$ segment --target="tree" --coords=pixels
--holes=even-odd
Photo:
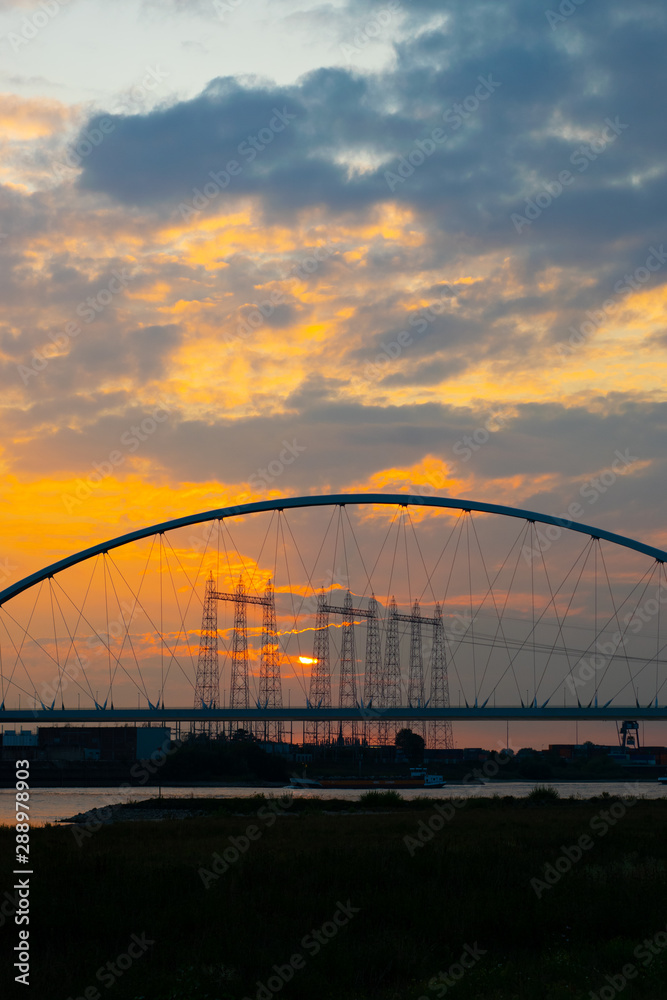
[[[424,753],[425,743],[424,739],[418,734],[414,733],[411,729],[403,728],[396,734],[395,741],[395,746],[412,762],[422,761]]]
[[[243,728],[239,728],[234,731],[230,737],[232,741],[243,742],[258,742],[257,739],[250,730],[247,730]]]

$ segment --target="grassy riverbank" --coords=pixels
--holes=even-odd
[[[654,1000],[664,997],[667,949],[652,940],[667,927],[667,800],[639,801],[627,807],[605,798],[593,802],[474,799],[455,809],[444,798],[440,815],[431,800],[398,805],[392,797],[375,796],[360,803],[243,799],[209,804],[209,815],[160,822],[115,823],[95,831],[51,826],[32,831],[32,995],[53,998],[81,997],[88,986],[115,1000],[238,1000],[260,994],[260,998],[374,1000],[415,1000],[452,995],[457,1000],[552,1000],[590,998],[630,964],[636,970],[623,994],[627,1000]],[[436,980],[440,973],[458,975],[462,954],[471,967],[459,981]],[[137,956],[124,972],[115,962],[131,945]],[[2,930],[8,954],[17,930],[9,920]],[[11,850],[13,830],[0,829],[3,857]],[[582,836],[588,839],[578,861],[563,860],[565,847],[573,858]],[[547,862],[555,866],[552,887],[544,880]],[[641,947],[646,938],[655,952]]]

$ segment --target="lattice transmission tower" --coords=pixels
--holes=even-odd
[[[378,603],[372,593],[368,603],[364,684],[364,708],[371,713],[375,709],[379,709],[382,701],[382,669]],[[379,741],[379,733],[380,725],[377,721],[365,720],[364,725],[364,739],[370,745],[377,745]]]
[[[391,598],[387,623],[385,647],[385,655],[383,664],[381,690],[381,708],[395,708],[401,705],[401,683],[400,650],[398,623],[399,619],[395,597]],[[393,744],[392,732],[395,734],[397,723],[381,721],[378,727],[379,744],[384,745]]]
[[[408,705],[412,707],[421,708],[425,707],[425,699],[422,632],[422,624],[431,624],[431,620],[422,616],[419,601],[415,600],[411,614],[406,615],[400,614],[395,610],[395,604],[391,615],[395,621],[405,621],[410,623],[410,650],[408,684]],[[412,721],[404,725],[426,740],[426,723]]]
[[[449,696],[444,631],[441,606],[436,604],[434,618],[422,616],[419,601],[414,602],[411,615],[397,613],[395,602],[392,598],[389,615],[387,643],[391,648],[387,654],[385,670],[395,670],[398,659],[398,621],[410,622],[410,653],[408,695],[408,704],[412,707],[426,707],[429,703],[432,707],[449,708]],[[425,722],[410,722],[405,725],[426,740],[428,732],[428,745],[433,748],[444,749],[454,748],[451,722],[438,720],[430,722],[428,730]],[[433,627],[431,690],[429,700],[425,696],[422,636],[422,627]],[[397,674],[400,680],[400,662]]]
[[[277,633],[274,591],[270,580],[266,586],[264,598],[266,602],[263,607],[262,645],[261,650],[258,707],[269,708],[282,708],[282,691],[280,669],[280,648]],[[266,741],[283,742],[284,725],[282,721],[258,722],[255,733]]]
[[[440,708],[448,708],[450,704],[447,669],[445,637],[441,605],[436,602],[433,623],[433,634],[431,676],[430,706]],[[428,746],[434,749],[453,749],[454,745],[453,738],[452,725],[449,720],[431,720],[428,726]]]
[[[196,678],[194,705],[195,709],[220,708],[217,614],[217,606],[214,594],[215,586],[212,572],[205,584],[205,591]],[[210,735],[217,733],[219,724],[209,719],[193,723],[194,732]]]
[[[408,698],[408,705],[412,707],[425,707],[424,671],[423,666],[423,649],[421,625],[421,611],[419,601],[415,600],[412,610],[411,623]],[[412,730],[426,740],[426,722],[413,722],[411,726]]]
[[[351,594],[348,589],[344,601],[344,620],[342,626],[342,635],[340,665],[339,700],[339,708],[358,708],[356,692],[356,653],[354,629],[354,612]],[[358,722],[340,722],[339,735],[342,740],[348,739],[355,743],[358,737]]]
[[[329,634],[329,624],[326,597],[323,593],[318,595],[316,619],[316,629],[314,635],[313,661],[310,680],[308,706],[315,708],[331,708],[331,684]],[[331,723],[327,721],[319,721],[307,720],[306,725],[306,738],[308,742],[327,744],[331,742]]]
[[[339,707],[355,709],[359,708],[356,685],[356,647],[354,629],[354,618],[360,617],[370,619],[377,615],[376,609],[372,609],[369,602],[369,610],[354,608],[350,591],[348,589],[342,607],[326,603],[322,603],[322,611],[328,614],[339,614],[343,616],[340,667],[339,698]],[[359,722],[340,722],[338,732],[339,738],[355,741],[359,738]]]
[[[196,685],[195,707],[219,707],[219,680],[217,614],[216,601],[234,602],[234,617],[231,658],[230,709],[248,710],[250,706],[248,667],[247,604],[264,606],[261,661],[260,659],[260,700],[264,699],[264,707],[282,707],[279,654],[267,637],[275,638],[276,628],[275,607],[273,589],[269,581],[264,598],[247,595],[242,576],[233,593],[216,591],[212,572],[206,585]],[[261,723],[255,728],[246,720],[233,720],[228,723],[230,734],[240,727],[251,732],[258,727],[258,735],[264,738],[266,723]],[[282,724],[275,724],[281,728],[273,730],[282,738]],[[213,728],[209,725],[206,731],[211,732]],[[209,700],[215,697],[215,706]],[[209,701],[203,701],[208,694]]]

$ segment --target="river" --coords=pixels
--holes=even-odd
[[[507,795],[525,798],[537,784],[550,785],[557,788],[562,798],[577,796],[584,799],[607,792],[612,797],[639,795],[649,799],[661,798],[667,795],[667,786],[651,781],[585,781],[573,782],[544,781],[488,782],[484,785],[464,785],[456,784],[440,789],[400,789],[398,794],[407,799],[423,796],[432,798]],[[95,808],[117,803],[152,798],[158,795],[158,788],[144,786],[122,791],[113,788],[91,787],[30,789],[30,805],[31,826],[40,826]],[[297,789],[202,786],[165,786],[162,790],[163,796],[183,798],[194,797],[226,798],[251,796],[260,793],[278,797],[286,792],[300,798],[342,799],[357,800],[365,793],[363,789]],[[0,789],[0,824],[13,824],[15,814],[14,789]]]

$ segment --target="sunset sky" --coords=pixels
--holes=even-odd
[[[2,408],[0,588],[69,553],[143,525],[244,500],[313,493],[410,490],[429,483],[437,494],[506,504],[558,515],[582,501],[586,522],[667,548],[664,512],[667,345],[667,167],[664,150],[666,8],[648,0],[587,0],[546,9],[532,0],[381,0],[369,3],[248,0],[0,0],[0,404]],[[614,482],[591,494],[590,484],[620,457]]]

